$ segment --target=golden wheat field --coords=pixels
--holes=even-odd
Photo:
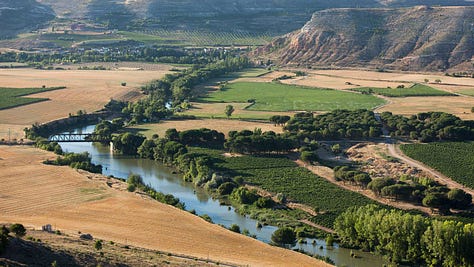
[[[0,179],[2,183],[0,190],[0,213],[4,222],[20,222],[30,227],[39,228],[46,223],[65,233],[91,233],[94,237],[140,247],[205,258],[242,265],[261,266],[330,266],[313,258],[288,250],[268,245],[249,237],[234,233],[217,225],[211,224],[196,216],[168,205],[165,205],[136,193],[126,192],[126,185],[110,178],[77,171],[68,167],[60,167],[41,164],[43,160],[56,157],[54,154],[25,146],[0,146]]]

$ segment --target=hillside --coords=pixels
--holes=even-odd
[[[314,13],[311,20],[300,30],[286,35],[275,40],[270,44],[257,50],[253,55],[261,59],[273,59],[283,64],[294,65],[308,65],[350,67],[391,68],[405,70],[441,70],[454,69],[473,70],[472,60],[474,53],[474,7],[433,7],[420,6],[412,8],[390,9],[336,9],[326,10]]]
[[[265,33],[271,35],[281,35],[300,28],[311,16],[314,11],[331,8],[406,6],[410,6],[422,4],[439,5],[474,5],[472,1],[458,0],[362,0],[357,1],[351,0],[339,0],[335,1],[329,0],[246,0],[182,0],[178,1],[166,0],[80,0],[76,1],[60,0],[38,0],[38,2],[51,6],[59,17],[81,19],[86,19],[103,24],[111,28],[135,30],[153,30],[157,29],[186,30],[201,30],[234,32]]]
[[[53,10],[48,6],[40,4],[34,0],[2,0],[0,3],[0,38],[10,37],[24,31],[35,29],[55,17]]]

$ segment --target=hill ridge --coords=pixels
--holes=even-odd
[[[276,39],[268,45],[257,50],[252,54],[258,58],[269,58],[288,65],[312,65],[346,67],[360,67],[365,65],[372,68],[389,68],[414,71],[421,70],[434,71],[460,68],[465,69],[472,69],[472,60],[474,52],[474,7],[436,7],[418,6],[413,8],[341,9],[329,9],[314,13],[311,20],[300,29]]]

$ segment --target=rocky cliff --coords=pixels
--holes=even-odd
[[[255,51],[252,55],[263,60],[270,59],[275,60],[283,64],[296,65],[307,65],[351,67],[388,68],[407,70],[426,70],[469,69],[473,68],[474,42],[474,7],[435,7],[419,6],[412,8],[386,9],[330,9],[314,13],[311,20],[299,30],[276,39],[270,44]]]

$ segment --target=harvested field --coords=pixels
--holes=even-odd
[[[452,92],[465,88],[474,88],[474,79],[470,78],[458,78],[445,76],[442,72],[438,74],[434,73],[425,74],[419,73],[387,72],[381,72],[357,70],[313,70],[301,69],[309,75],[288,80],[281,81],[285,83],[317,87],[324,87],[338,89],[348,89],[360,86],[363,87],[374,87],[385,88],[390,87],[394,88],[402,84],[408,87],[415,83],[426,83],[425,79],[427,79],[430,86],[435,88]],[[434,83],[439,79],[442,83]]]
[[[385,81],[371,80],[363,80],[359,78],[349,77],[341,77],[329,75],[310,72],[307,76],[298,77],[293,79],[283,80],[282,79],[282,83],[296,85],[315,87],[329,88],[338,89],[350,89],[360,87],[372,87],[383,88],[390,87],[395,88],[399,85],[404,85],[405,87],[409,87],[413,85],[413,83],[405,83]]]
[[[124,184],[101,176],[78,172],[68,167],[47,166],[40,163],[45,159],[55,157],[53,154],[29,147],[13,146],[0,146],[0,162],[2,187],[0,187],[0,212],[3,222],[20,222],[30,227],[38,228],[45,224],[49,224],[67,234],[80,232],[92,234],[96,238],[113,241],[119,243],[145,248],[239,264],[257,266],[330,266],[310,257],[287,250],[270,246],[248,237],[234,233],[219,226],[207,223],[199,217],[134,193],[126,192]]]
[[[398,98],[390,98],[390,102],[389,104],[378,109],[379,112],[388,111],[398,114],[409,116],[410,115],[422,112],[435,111],[440,111],[454,114],[462,119],[470,120],[474,119],[474,113],[471,112],[471,108],[474,107],[474,98],[467,96],[456,96],[454,97],[420,97]]]
[[[159,78],[168,72],[169,66],[161,65],[163,70],[157,71],[97,71],[75,70],[56,70],[52,71],[28,69],[0,69],[0,87],[40,87],[45,84],[47,87],[64,86],[68,88],[59,90],[30,95],[30,97],[49,98],[50,100],[42,102],[0,111],[0,138],[9,138],[6,134],[9,128],[13,130],[19,127],[12,127],[12,125],[17,125],[22,129],[30,126],[36,122],[42,123],[61,118],[66,117],[71,113],[74,114],[79,110],[85,110],[91,112],[101,109],[111,98],[119,100],[134,100],[140,97],[139,87],[146,82],[150,80]],[[15,135],[23,137],[23,132],[14,132]],[[127,86],[121,86],[121,82],[126,82]]]
[[[165,135],[165,131],[170,128],[175,128],[179,131],[187,130],[192,129],[207,128],[219,131],[227,135],[229,131],[236,130],[238,131],[243,130],[250,130],[252,131],[257,128],[260,128],[263,132],[268,131],[273,131],[277,133],[282,133],[282,126],[274,126],[273,124],[235,120],[217,119],[208,119],[204,120],[198,119],[196,120],[172,121],[165,121],[155,124],[150,124],[140,125],[132,127],[141,131],[140,132],[149,138],[154,134],[158,134],[161,138]]]
[[[128,245],[102,240],[102,249],[99,251],[94,248],[95,240],[91,240],[81,239],[79,233],[71,234],[63,234],[59,235],[53,232],[48,232],[31,228],[27,230],[27,236],[23,239],[16,238],[11,241],[7,249],[0,258],[0,266],[50,266],[54,261],[59,266],[149,266],[165,265],[171,267],[186,266],[215,266],[219,265],[228,266],[222,263],[211,262],[206,259],[188,258],[177,255],[170,255],[166,253],[158,251],[134,247]],[[33,256],[30,251],[35,251]]]

